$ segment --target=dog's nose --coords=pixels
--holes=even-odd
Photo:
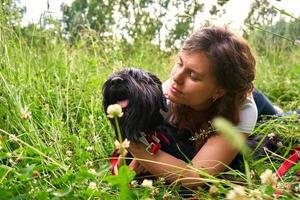
[[[115,77],[111,79],[111,83],[114,85],[120,84],[125,80],[123,78],[119,77]]]

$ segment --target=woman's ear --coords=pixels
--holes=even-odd
[[[216,90],[214,96],[213,94],[213,99],[216,100],[224,96],[226,92],[224,89],[221,88]]]

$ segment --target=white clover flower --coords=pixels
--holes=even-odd
[[[252,189],[249,193],[250,198],[251,197],[250,199],[253,200],[258,200],[262,199],[262,194],[260,190],[256,189],[253,190]]]
[[[218,189],[215,185],[211,185],[209,189],[209,194],[213,196],[217,194],[218,193]]]
[[[268,137],[271,139],[273,139],[275,137],[275,133],[271,133],[267,135],[269,136]]]
[[[248,200],[248,198],[245,191],[245,188],[241,186],[235,186],[234,188],[227,193],[226,198],[226,199],[231,200]]]
[[[170,191],[166,191],[168,192],[165,192],[163,196],[163,200],[170,200],[173,196]]]
[[[153,181],[152,180],[144,179],[141,185],[141,186],[151,188],[153,188]]]
[[[154,196],[158,195],[159,193],[159,188],[153,187],[151,191],[151,195]]]
[[[68,150],[67,149],[66,154],[68,157],[72,157],[73,153],[72,151]]]
[[[88,188],[93,190],[97,190],[97,184],[94,182],[90,182]]]
[[[90,167],[93,166],[93,162],[91,161],[87,161],[86,164],[86,166]]]
[[[31,113],[28,109],[27,107],[23,108],[21,110],[21,118],[25,120],[30,120],[32,118],[32,114]]]
[[[107,109],[107,117],[111,118],[118,117],[119,117],[119,118],[123,116],[122,107],[118,104],[112,104],[114,105],[109,105]]]
[[[87,171],[92,174],[97,174],[96,170],[92,168]]]
[[[294,41],[294,45],[300,45],[300,40],[298,39]]]
[[[130,141],[126,138],[121,144],[117,139],[114,143],[115,145],[115,149],[119,151],[117,151],[120,155],[121,153],[121,149],[123,149],[123,155],[121,156],[127,156],[125,155],[129,152],[125,149],[129,148],[130,144]]]
[[[138,182],[136,180],[132,180],[134,181],[131,181],[130,185],[132,186],[130,187],[136,188],[138,186]]]
[[[86,147],[86,151],[90,152],[94,150],[95,149],[91,146],[87,146],[89,147]]]
[[[267,169],[260,175],[261,183],[265,185],[270,185],[275,186],[277,182],[277,178],[278,179],[275,173],[271,172],[273,171],[269,169]]]
[[[159,177],[158,181],[163,184],[165,184],[166,181],[164,177]]]
[[[276,146],[279,147],[283,147],[283,143],[281,141],[277,143]]]

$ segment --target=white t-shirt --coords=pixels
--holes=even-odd
[[[256,105],[253,97],[252,94],[249,96],[248,96],[244,103],[241,105],[240,112],[240,121],[238,125],[238,129],[239,129],[241,133],[245,133],[250,134],[253,130],[256,124],[258,116],[257,106]],[[170,80],[166,80],[162,85],[163,90],[165,94],[167,94],[169,90],[170,84]]]
[[[256,124],[258,116],[257,106],[256,105],[253,97],[252,95],[248,97],[247,98],[244,103],[244,104],[241,105],[240,112],[240,121],[238,125],[238,129],[243,133],[248,133],[250,134],[253,130]]]

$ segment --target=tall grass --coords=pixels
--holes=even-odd
[[[10,199],[14,198],[27,199],[88,199],[92,198],[105,199],[118,199],[118,190],[103,179],[108,173],[108,159],[113,148],[113,143],[115,136],[103,112],[101,102],[101,88],[108,75],[124,66],[139,66],[156,74],[163,80],[167,79],[173,63],[173,55],[162,51],[152,45],[145,39],[137,40],[134,46],[116,41],[112,37],[103,42],[97,38],[96,34],[88,30],[82,34],[82,38],[75,44],[70,44],[50,30],[46,31],[33,27],[31,31],[24,32],[24,30],[1,26],[0,39],[1,62],[0,71],[0,199]],[[258,55],[258,61],[256,86],[267,94],[269,98],[286,110],[294,109],[300,106],[299,99],[300,90],[299,85],[300,63],[298,58],[299,48],[287,53],[278,54]],[[258,126],[256,130],[265,134],[276,131],[289,135],[292,140],[296,140],[294,134],[299,135],[299,123],[294,120],[283,123],[275,121]],[[153,197],[160,199],[169,192],[175,198],[181,198],[173,186],[165,186],[157,181],[156,186],[161,190],[156,194],[152,194],[153,190],[141,187],[135,189],[135,198],[142,199],[148,197]],[[206,190],[201,189],[195,194],[200,198],[217,198],[222,199],[232,185],[232,182],[219,179],[208,179],[220,190],[215,197]],[[272,167],[273,163],[266,159],[250,162],[250,169],[261,173],[266,167]],[[246,174],[232,170],[223,174],[226,176],[232,176],[246,184]]]

